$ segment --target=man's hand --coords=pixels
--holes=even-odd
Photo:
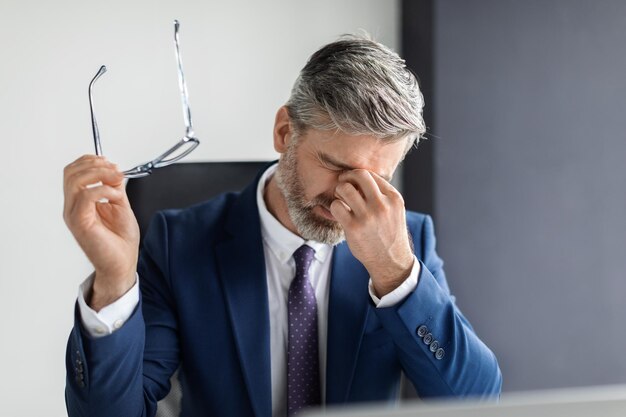
[[[91,297],[87,300],[91,307],[96,311],[118,299],[134,285],[138,255],[139,235],[138,225],[130,206],[124,187],[124,175],[116,166],[101,156],[85,155],[64,168],[64,206],[63,215],[65,222],[84,252],[95,268],[95,277]]]
[[[412,252],[407,229],[404,202],[400,193],[390,184],[377,174],[361,169],[356,169],[341,174],[335,192],[336,199],[330,206],[331,213],[344,229],[346,239],[351,251],[369,272],[375,291],[380,298],[397,288],[409,275],[413,266],[414,256]]]

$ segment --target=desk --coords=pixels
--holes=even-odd
[[[593,417],[626,417],[626,385],[597,387],[541,391],[535,392],[504,394],[499,403],[479,403],[470,401],[454,400],[443,402],[405,402],[396,407],[385,407],[371,406],[330,409],[319,411],[311,411],[301,415],[308,417],[424,417]]]

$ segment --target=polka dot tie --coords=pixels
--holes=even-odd
[[[314,290],[309,279],[309,268],[314,256],[315,252],[310,246],[304,245],[295,251],[293,256],[296,264],[296,273],[288,292],[288,327],[288,353],[287,357],[288,367],[288,415],[292,416],[300,409],[311,406],[320,405],[321,399],[318,342],[318,328],[317,305]]]

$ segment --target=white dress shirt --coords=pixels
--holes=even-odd
[[[295,262],[292,255],[304,243],[315,249],[315,256],[309,270],[309,274],[318,305],[318,328],[322,401],[325,402],[328,308],[330,276],[333,250],[330,245],[314,241],[307,241],[296,235],[283,226],[268,210],[263,197],[266,184],[276,169],[275,164],[263,173],[257,188],[257,199],[265,259],[269,306],[272,395],[272,416],[287,416],[287,361],[288,315],[287,304],[288,290],[295,273]],[[80,285],[78,297],[79,308],[83,326],[92,337],[100,337],[111,333],[120,328],[131,315],[139,300],[138,278],[134,286],[118,300],[96,312],[87,305],[85,298],[92,287],[93,274]],[[411,274],[400,286],[380,299],[374,294],[371,279],[369,283],[369,293],[377,308],[390,307],[401,301],[416,288],[420,266],[415,258]]]

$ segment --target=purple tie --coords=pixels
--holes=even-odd
[[[293,415],[300,409],[321,404],[318,341],[318,328],[317,305],[314,290],[309,279],[309,268],[315,253],[314,249],[306,245],[303,245],[294,252],[296,267],[295,276],[289,288],[288,301],[289,324],[288,339],[288,415]]]

